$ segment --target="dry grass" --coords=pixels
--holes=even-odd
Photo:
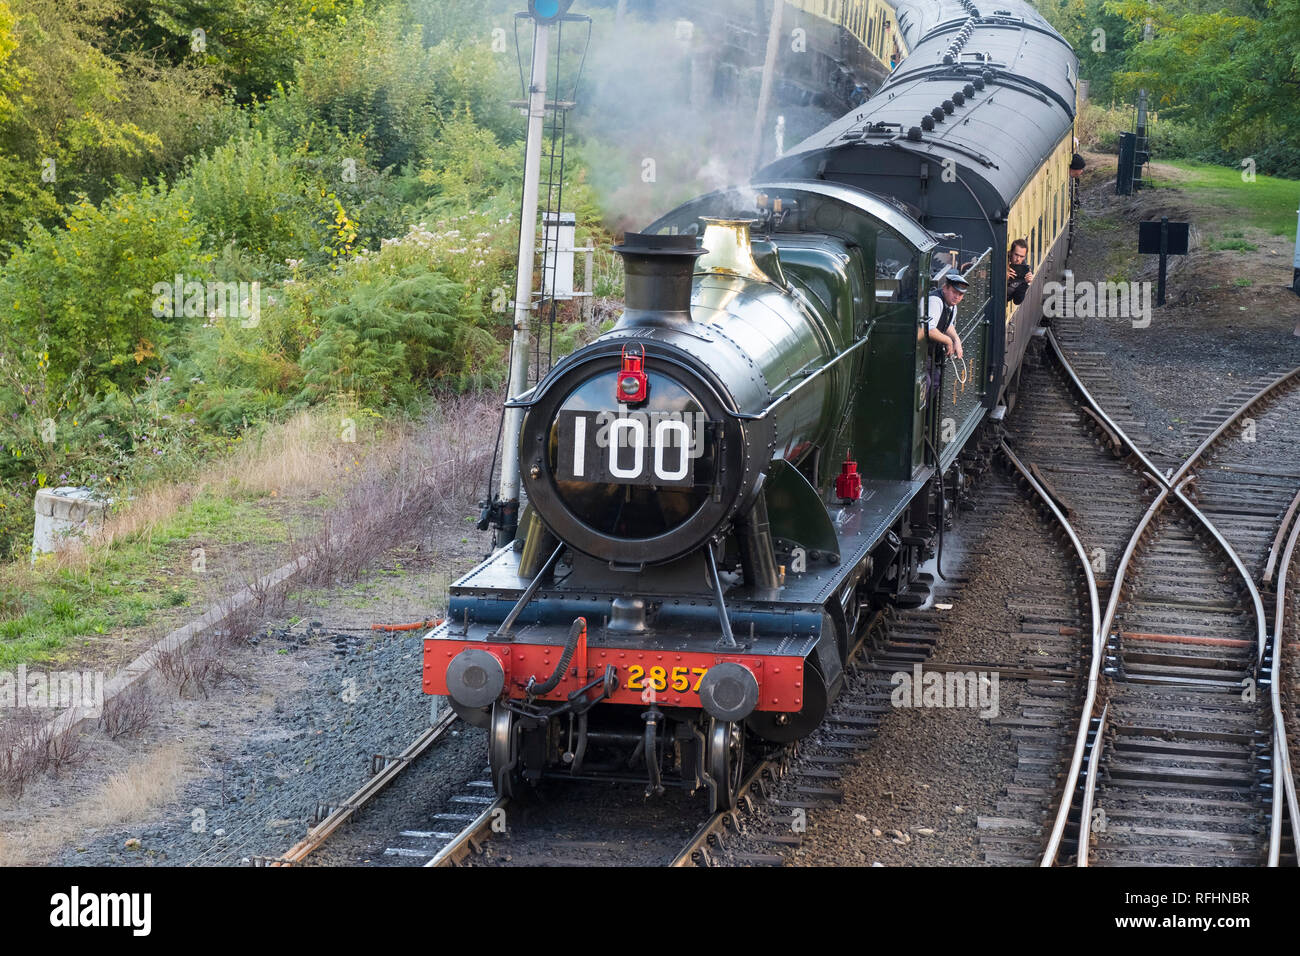
[[[189,481],[153,485],[132,491],[131,500],[111,516],[97,535],[52,557],[49,566],[86,570],[97,549],[109,547],[116,541],[150,536],[198,496],[210,494],[309,498],[348,485],[372,483],[377,475],[395,475],[411,481],[438,481],[438,499],[445,503],[478,493],[499,416],[498,396],[470,396],[449,399],[422,421],[368,429],[365,422],[374,420],[370,412],[334,405],[302,410],[289,419],[249,434],[232,453],[196,469]]]
[[[49,767],[49,735],[42,717],[34,712],[24,712],[0,724],[0,792],[17,798],[22,796],[29,784]]]
[[[176,689],[178,695],[184,697],[188,691],[208,698],[210,690],[233,675],[221,658],[225,647],[217,640],[209,637],[197,638],[170,650],[161,651],[158,655],[156,665],[157,672]]]
[[[249,432],[231,453],[195,468],[186,480],[157,483],[130,490],[130,499],[110,516],[99,533],[49,557],[42,563],[51,570],[66,568],[83,573],[94,568],[96,557],[117,541],[149,539],[182,509],[206,493],[221,495],[311,497],[338,485],[363,457],[387,458],[402,441],[403,429],[395,427],[373,432],[362,427],[364,413],[337,406],[321,406],[300,411],[283,423],[274,423]],[[345,441],[345,419],[357,423],[354,441]]]
[[[183,756],[185,750],[180,744],[173,743],[164,746],[147,755],[144,759],[107,780],[98,801],[104,812],[96,822],[109,823],[124,822],[175,799],[185,772]]]
[[[98,828],[116,826],[138,819],[175,799],[186,774],[184,745],[179,742],[169,742],[139,759],[125,770],[111,776],[102,787],[73,803],[53,806],[42,813],[25,817],[22,826],[0,834],[0,867],[42,864],[62,848],[86,837]]]
[[[446,519],[459,519],[484,492],[498,412],[495,402],[481,398],[465,398],[442,409],[439,414],[408,430],[399,446],[387,458],[371,457],[327,519],[324,529],[304,551],[313,556],[313,565],[305,581],[309,586],[327,585],[333,581],[354,579],[383,551],[406,536],[415,518],[429,514]]]
[[[238,448],[216,471],[211,480],[214,485],[232,485],[247,493],[260,494],[283,493],[287,490],[309,497],[333,488],[359,454],[386,454],[401,437],[401,429],[390,429],[383,435],[365,440],[364,412],[335,406],[301,411],[282,425],[256,434]],[[357,441],[344,441],[349,433],[349,422],[354,426]]]
[[[39,584],[66,571],[84,580],[102,571],[114,543],[139,539],[147,542],[185,507],[202,495],[293,498],[302,499],[342,490],[342,512],[328,521],[327,532],[332,536],[366,518],[378,504],[388,531],[400,531],[401,522],[392,520],[402,508],[423,507],[445,516],[472,506],[486,486],[485,475],[499,418],[499,396],[469,395],[449,399],[421,421],[369,427],[373,413],[336,405],[303,410],[286,421],[249,433],[234,451],[195,470],[188,480],[155,484],[131,490],[130,499],[108,518],[100,532],[32,565],[20,559],[2,569],[11,591],[35,591]],[[355,441],[347,441],[351,424],[355,424]],[[374,554],[367,546],[356,557]],[[306,550],[320,552],[319,542]]]

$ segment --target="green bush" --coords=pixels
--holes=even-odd
[[[209,93],[214,76],[199,63],[174,66],[156,58],[151,50],[134,46],[110,25],[124,10],[116,0],[99,0],[91,4],[71,4],[55,0],[22,0],[16,3],[0,3],[0,240],[17,241],[24,233],[24,221],[33,219],[50,226],[59,220],[60,204],[84,197],[96,203],[113,188],[118,177],[130,182],[177,169],[189,151],[208,145],[218,104]]]
[[[511,143],[522,135],[522,120],[505,102],[517,81],[510,71],[513,61],[492,52],[489,44],[447,41],[426,48],[421,29],[391,10],[356,20],[346,32],[315,35],[309,38],[293,84],[284,86],[258,108],[254,122],[283,133],[291,144],[318,152],[332,135],[363,145],[366,162],[376,169],[399,171],[416,166],[442,137],[443,125],[466,113],[480,126],[491,131],[501,142]]]
[[[330,128],[352,137],[364,137],[376,168],[400,167],[417,158],[432,133],[434,116],[430,58],[422,43],[420,32],[392,15],[361,20],[342,34],[319,35],[307,39],[303,60],[299,63],[295,85],[271,108],[271,118],[298,141],[304,141]]]
[[[184,387],[167,374],[156,373],[147,377],[139,390],[129,395],[120,390],[95,396],[85,392],[59,393],[57,401],[47,401],[41,387],[17,386],[13,376],[0,391],[0,437],[5,453],[0,460],[0,474],[6,486],[17,486],[31,492],[40,487],[72,484],[106,488],[125,479],[176,473],[190,463],[207,442],[183,393]]]
[[[271,140],[261,132],[228,142],[199,158],[174,188],[188,200],[197,224],[205,230],[205,246],[216,249],[232,242],[256,260],[278,267],[286,260],[321,256],[328,259],[329,247],[326,225],[333,216],[333,202],[319,183],[309,181],[302,172],[280,156]]]
[[[266,421],[286,405],[284,397],[274,392],[245,386],[220,386],[199,390],[192,404],[193,411],[199,424],[211,431],[227,435],[236,435],[252,424]]]
[[[26,487],[13,485],[0,485],[0,559],[9,559],[30,549],[34,530],[33,492]]]
[[[420,174],[420,181],[432,188],[434,197],[428,208],[438,211],[472,208],[522,178],[522,154],[520,150],[502,148],[491,131],[478,125],[466,110],[453,117],[443,125],[439,139],[430,147],[428,159]]]
[[[500,351],[491,334],[461,315],[462,287],[446,277],[425,269],[371,276],[338,291],[346,291],[346,298],[321,313],[321,334],[301,355],[308,395],[317,400],[339,392],[353,393],[362,404],[377,406],[411,404],[433,387],[465,388],[495,373]]]
[[[102,0],[75,6],[52,0],[0,0],[0,238],[19,239],[0,271],[0,539],[25,548],[31,531],[31,494],[44,483],[114,487],[174,475],[251,425],[344,390],[369,407],[414,406],[430,390],[496,385],[503,379],[516,239],[522,121],[506,101],[517,91],[513,56],[492,52],[484,26],[510,26],[514,5],[502,0],[374,0],[244,0],[233,6],[212,0]],[[211,301],[174,315],[172,283],[260,282],[260,321],[215,315]],[[565,203],[587,227],[601,215],[576,152],[566,172]],[[592,334],[581,323],[556,327],[556,350],[563,352]],[[193,20],[206,30],[206,49],[191,47]],[[164,172],[170,185],[133,185]],[[39,175],[48,156],[58,173],[45,181]]]
[[[278,85],[292,81],[296,63],[304,54],[309,39],[317,35],[334,35],[348,30],[350,21],[361,13],[366,0],[240,0],[236,3],[221,0],[124,0],[114,16],[116,29],[138,38],[139,46],[176,65],[202,65],[222,80],[240,101],[270,94]],[[194,36],[195,27],[202,29],[202,38]]]
[[[180,197],[160,186],[149,185],[115,194],[98,205],[83,200],[68,209],[64,227],[49,229],[39,224],[31,226],[25,243],[0,270],[0,316],[4,317],[0,340],[5,352],[16,352],[40,340],[47,343],[51,378],[57,387],[81,373],[92,392],[138,387],[149,370],[158,367],[184,317],[157,314],[155,286],[204,267],[208,258],[200,250],[201,232]]]

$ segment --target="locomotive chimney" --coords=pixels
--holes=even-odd
[[[616,327],[677,325],[690,322],[690,302],[695,260],[707,251],[697,246],[695,237],[690,235],[659,235],[627,233],[623,244],[612,249],[623,257],[625,272],[625,310]]]

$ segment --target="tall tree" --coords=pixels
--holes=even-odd
[[[1281,153],[1300,140],[1300,113],[1294,105],[1300,90],[1300,0],[1165,0],[1159,4],[1136,0],[1120,0],[1106,5],[1130,24],[1130,39],[1141,38],[1146,22],[1153,28],[1150,39],[1131,43],[1126,59],[1126,68],[1116,76],[1117,88],[1126,93],[1143,86],[1154,94],[1157,107],[1202,129],[1214,144],[1225,150],[1244,153],[1265,148]]]

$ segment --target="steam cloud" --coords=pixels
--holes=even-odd
[[[746,183],[753,171],[753,136],[768,23],[740,24],[759,38],[757,57],[737,57],[727,29],[711,3],[655,4],[682,13],[648,20],[628,15],[617,25],[609,11],[589,10],[596,17],[588,60],[578,95],[579,107],[573,127],[592,172],[592,181],[613,230],[634,232],[681,203],[715,189]],[[777,115],[785,116],[787,148],[836,118],[818,106],[797,106],[782,101],[779,72],[763,133],[762,162],[774,159]],[[757,12],[754,4],[727,5],[736,13]],[[793,14],[787,8],[787,27]]]

